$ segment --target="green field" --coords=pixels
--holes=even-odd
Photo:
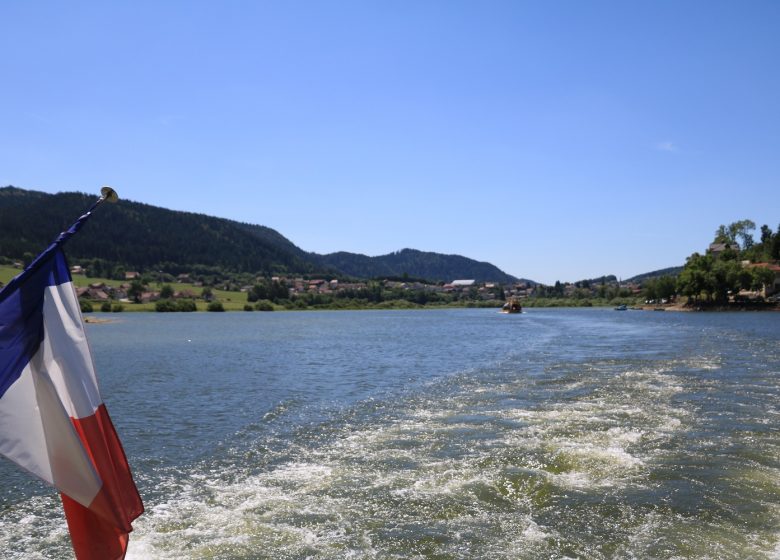
[[[0,281],[3,285],[9,283],[7,282],[20,272],[20,269],[17,269],[10,266],[4,265],[0,265]]]
[[[460,307],[501,307],[503,302],[498,300],[482,301],[434,302],[422,304],[398,298],[375,302],[358,299],[336,299],[320,303],[309,302],[296,298],[291,303],[288,299],[284,305],[263,300],[260,304],[270,305],[275,311],[312,309],[329,310],[407,309],[422,309]],[[225,311],[244,311],[248,303],[255,310],[254,304],[249,302],[247,293],[239,291],[230,291],[211,288],[213,300],[220,303]],[[208,311],[209,303],[201,299],[203,287],[188,283],[172,282],[168,284],[175,292],[188,291],[192,293],[197,311]],[[116,287],[130,282],[97,277],[88,277],[81,275],[73,275],[73,283],[78,287],[86,287],[92,284],[104,284]],[[121,311],[130,312],[156,311],[157,302],[141,303],[118,302],[113,300],[109,302],[112,306],[121,306]],[[5,284],[22,270],[6,265],[0,265],[0,282]],[[165,283],[150,282],[145,288],[149,291],[160,291]],[[83,310],[88,313],[101,311],[102,301],[89,301],[93,311]]]
[[[215,300],[221,302],[226,311],[234,311],[243,310],[247,300],[247,294],[242,292],[228,291],[216,289],[211,289]],[[78,275],[73,275],[73,283],[78,287],[86,287],[90,285],[103,283],[115,287],[128,282],[124,281]],[[6,265],[0,265],[0,282],[5,285],[15,276],[20,273],[21,269]],[[171,287],[176,291],[190,291],[198,298],[200,298],[203,288],[192,284],[184,283],[171,283]],[[123,303],[124,311],[155,311],[155,303]],[[206,311],[209,303],[196,298],[197,311]],[[159,291],[163,284],[152,283],[147,287],[151,291]],[[95,311],[99,310],[100,303],[93,303]]]

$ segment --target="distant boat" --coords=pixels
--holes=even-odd
[[[621,304],[614,308],[614,310],[619,311],[626,311],[627,309],[627,305],[623,304]]]
[[[517,299],[513,298],[505,303],[501,309],[501,313],[505,313],[509,314],[514,313],[522,313],[522,307],[520,303]]]

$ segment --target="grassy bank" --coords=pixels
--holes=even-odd
[[[266,300],[258,302],[248,302],[248,293],[239,291],[230,291],[211,288],[212,301],[218,303],[224,311],[351,310],[474,308],[500,308],[504,302],[498,300],[480,301],[430,302],[424,305],[404,299],[393,299],[377,302],[364,299],[334,298],[325,303],[308,303],[305,298],[298,298],[277,303]],[[203,287],[188,283],[172,283],[171,288],[176,292],[188,292],[193,296],[186,301],[193,303],[195,312],[210,311],[210,303],[202,299]],[[114,312],[153,312],[158,310],[158,302],[138,303],[111,301],[110,306]],[[87,287],[93,284],[103,284],[117,288],[128,281],[78,275],[73,275],[73,282],[76,287]],[[0,268],[0,282],[5,284],[22,270],[3,264]],[[104,301],[86,301],[84,312],[100,312]],[[160,291],[164,284],[152,283],[148,286],[148,291]],[[86,303],[92,307],[90,311]]]
[[[219,301],[226,311],[234,311],[243,310],[247,303],[247,294],[239,291],[228,291],[212,288],[212,294],[215,301]],[[93,284],[103,284],[116,288],[123,284],[129,283],[129,281],[95,277],[88,277],[81,275],[72,275],[73,284],[77,287],[87,287]],[[209,303],[201,299],[203,287],[188,283],[175,283],[170,285],[176,291],[189,292],[193,294],[197,311],[207,311]],[[112,304],[121,305],[124,311],[156,311],[156,302],[144,303],[132,303],[111,301]],[[6,265],[0,265],[0,282],[4,285],[21,272],[21,269]],[[153,283],[148,286],[150,291],[159,291],[163,284]],[[90,301],[95,311],[100,311],[101,301]]]
[[[597,298],[555,298],[534,297],[522,300],[523,307],[532,308],[567,307],[614,307],[620,305],[634,306],[643,304],[638,298],[615,298],[611,299]]]

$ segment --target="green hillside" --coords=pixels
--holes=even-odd
[[[170,210],[127,200],[121,200],[116,204],[104,204],[89,221],[82,233],[68,242],[68,257],[72,264],[87,265],[94,276],[110,276],[117,267],[151,273],[162,271],[170,274],[215,272],[292,275],[325,275],[364,278],[403,276],[439,281],[467,278],[482,281],[509,282],[516,280],[492,265],[457,255],[445,255],[408,249],[379,257],[342,253],[319,255],[305,251],[271,228],[193,213]],[[27,260],[38,253],[95,201],[96,196],[73,192],[52,194],[9,187],[0,188],[0,256],[20,260]]]
[[[318,256],[318,261],[324,266],[340,270],[352,276],[365,278],[380,277],[401,277],[405,275],[415,278],[423,278],[433,281],[451,281],[455,279],[473,279],[479,282],[488,282],[513,283],[519,279],[502,271],[490,263],[480,262],[457,255],[447,255],[410,249],[403,250],[385,255],[374,257],[344,252]]]
[[[270,229],[199,214],[174,211],[122,199],[116,204],[104,204],[85,226],[84,233],[73,238],[68,244],[68,254],[71,261],[96,260],[113,265],[148,271],[164,270],[173,274],[190,271],[196,266],[219,268],[236,272],[307,273],[317,270],[313,262],[303,257],[303,252],[279,234]],[[79,193],[48,194],[7,187],[0,189],[0,255],[12,258],[24,258],[25,254],[35,254],[44,248],[97,198]]]
[[[626,282],[632,282],[637,284],[641,284],[647,280],[666,276],[677,277],[682,271],[684,267],[682,266],[677,266],[675,267],[671,267],[649,272],[635,276],[626,280]]]

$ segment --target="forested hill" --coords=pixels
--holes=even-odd
[[[671,267],[646,273],[635,276],[626,280],[626,282],[630,282],[640,284],[650,279],[659,278],[665,276],[671,276],[676,277],[681,273],[684,267],[682,266],[675,267]]]
[[[200,214],[170,210],[127,200],[121,200],[116,204],[103,204],[86,225],[83,231],[68,242],[67,253],[71,263],[86,264],[96,276],[115,274],[117,267],[144,272],[164,271],[170,273],[219,271],[270,274],[328,274],[367,278],[408,275],[433,281],[450,281],[457,278],[509,283],[515,279],[489,263],[479,262],[460,256],[417,251],[409,249],[379,257],[340,253],[321,255],[306,252],[273,229]],[[0,257],[28,259],[40,252],[96,200],[98,196],[72,192],[52,194],[9,187],[0,188]]]
[[[419,251],[411,249],[404,249],[397,252],[375,257],[345,252],[339,252],[315,257],[324,266],[340,270],[349,275],[362,278],[383,277],[401,277],[405,275],[415,278],[422,278],[433,281],[450,281],[456,279],[473,279],[481,282],[490,281],[504,283],[517,282],[517,278],[505,273],[495,266],[486,262],[480,262],[461,256]]]
[[[272,229],[194,213],[174,211],[121,199],[117,204],[103,204],[86,225],[82,233],[68,241],[67,253],[71,261],[90,260],[93,268],[100,269],[120,265],[130,270],[151,271],[163,270],[174,274],[191,271],[197,267],[220,269],[236,272],[290,272],[305,273],[318,271],[318,267],[303,251]],[[87,209],[98,197],[79,193],[64,193],[50,194],[8,187],[0,189],[0,255],[13,258],[25,258],[38,253]]]

